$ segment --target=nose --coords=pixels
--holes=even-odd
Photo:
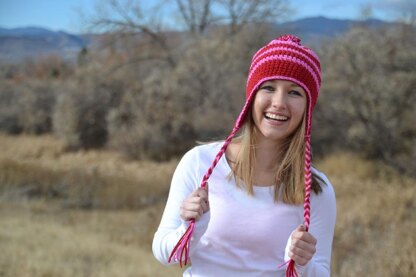
[[[286,93],[284,93],[282,89],[278,88],[277,88],[273,94],[272,99],[272,106],[277,109],[285,109],[287,105],[287,101],[286,97],[287,97]]]

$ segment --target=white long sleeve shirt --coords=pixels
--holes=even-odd
[[[201,217],[196,223],[191,243],[190,252],[191,266],[186,269],[183,276],[248,277],[262,276],[267,277],[285,276],[286,266],[278,267],[288,260],[288,248],[291,243],[291,234],[299,224],[303,224],[303,205],[291,205],[274,201],[273,187],[266,187],[254,186],[254,196],[250,196],[245,190],[236,186],[234,179],[229,180],[228,175],[231,170],[224,154],[209,179],[209,196],[210,210]],[[154,255],[161,263],[168,264],[168,258],[172,250],[185,231],[189,224],[181,219],[179,214],[181,202],[198,188],[203,177],[221,146],[221,143],[212,143],[206,145],[198,146],[187,152],[179,163],[173,177],[167,203],[158,229],[155,234],[152,247]],[[330,264],[332,243],[336,216],[336,206],[334,190],[325,175],[314,169],[312,171],[325,181],[320,194],[311,193],[311,222],[309,231],[317,240],[316,253],[306,266],[296,266],[299,276],[318,277],[330,276]]]

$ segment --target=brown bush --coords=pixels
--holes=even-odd
[[[19,123],[18,118],[18,113],[19,109],[17,106],[18,99],[18,95],[16,92],[15,83],[10,81],[1,81],[0,84],[0,130],[7,133],[12,134],[17,134],[22,132],[22,127]]]
[[[55,100],[56,91],[59,84],[55,82],[50,81],[30,80],[32,81],[27,81],[22,84],[20,94],[17,105],[19,107],[18,118],[19,123],[25,133],[39,134],[52,132],[52,113]]]
[[[20,82],[10,81],[2,81],[0,87],[1,94],[0,99],[0,130],[13,134],[16,134],[21,132],[33,134],[39,134],[51,132],[52,122],[52,112],[55,101],[55,97],[57,84],[56,82],[35,80],[28,79]]]
[[[116,81],[115,83],[98,81],[92,75],[90,79],[86,79],[80,78],[63,83],[62,88],[57,98],[57,102],[55,106],[53,118],[53,126],[55,134],[64,140],[70,149],[77,149],[82,148],[86,149],[103,147],[106,143],[108,137],[107,122],[106,118],[109,110],[113,105],[117,105],[119,93],[123,90]]]
[[[416,33],[414,29],[400,28],[380,30],[371,30],[361,27],[352,30],[338,39],[324,47],[323,52],[324,83],[316,117],[319,131],[315,137],[318,142],[316,146],[328,147],[328,143],[332,143],[339,147],[346,147],[360,152],[370,158],[383,160],[401,170],[411,173],[416,171],[416,150],[414,143],[416,136],[416,129],[414,123],[414,110],[416,110],[416,97],[414,90],[416,83],[416,56],[414,50]]]

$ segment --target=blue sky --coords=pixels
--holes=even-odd
[[[54,30],[64,30],[70,32],[77,33],[82,32],[82,24],[80,18],[79,11],[81,10],[85,13],[91,13],[98,2],[104,2],[104,0],[99,1],[97,0],[0,0],[0,27],[9,28],[32,26],[45,27]],[[331,18],[348,19],[355,19],[359,17],[362,7],[371,4],[373,8],[373,17],[386,20],[392,20],[394,15],[391,11],[396,7],[406,2],[410,2],[414,0],[352,0],[348,1],[324,0],[289,0],[291,7],[297,12],[288,19],[296,19],[304,17],[316,16],[323,15]],[[138,0],[147,3],[152,1]]]

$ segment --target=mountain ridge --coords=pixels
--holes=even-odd
[[[56,54],[68,60],[73,60],[83,48],[92,46],[96,40],[100,38],[100,34],[74,34],[61,30],[57,31],[53,31],[49,29],[35,26],[26,26],[28,27],[11,28],[9,29],[0,27],[0,61],[7,62],[19,62],[27,58],[35,58],[44,55]],[[355,25],[360,24],[375,28],[389,25],[394,23],[384,21],[376,19],[369,19],[364,21],[344,19],[334,19],[321,16],[316,17],[309,17],[281,23],[273,25],[278,33],[292,33],[301,37],[304,42],[312,41],[323,37],[327,38],[334,37],[343,33]]]

